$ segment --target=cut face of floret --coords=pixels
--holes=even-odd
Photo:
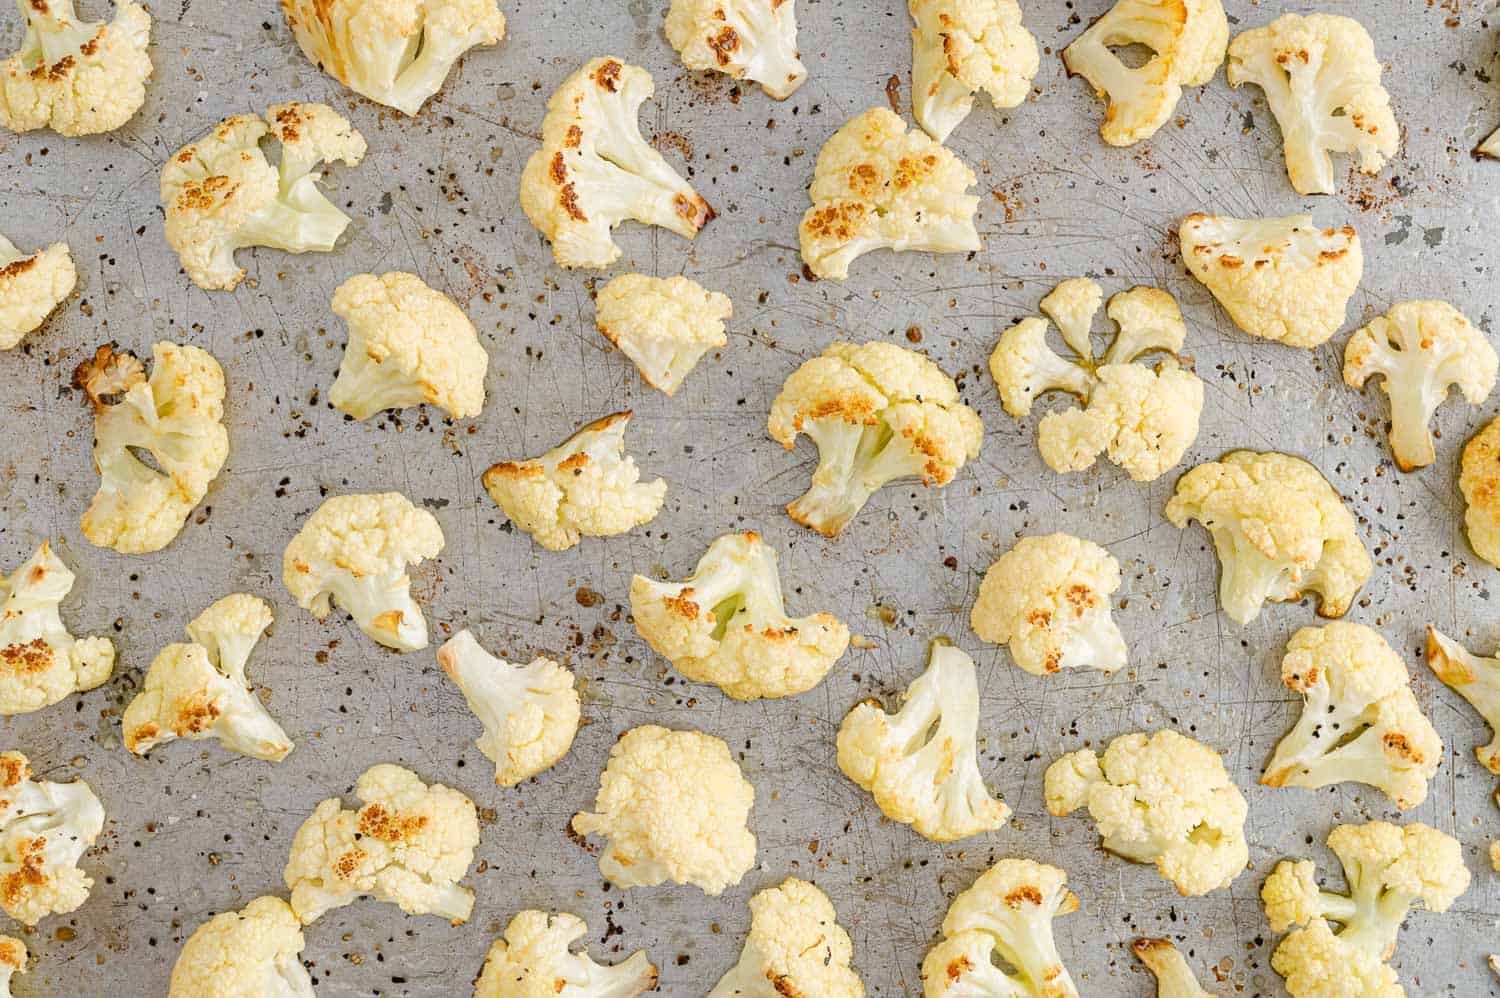
[[[1034,37],[1024,26],[1018,0],[907,0],[914,23],[912,95],[913,114],[918,123],[935,139],[942,143],[973,109],[975,91],[985,90],[996,108],[1016,107],[1025,100],[1039,68],[1039,51]]]
[[[1169,940],[1144,938],[1135,940],[1132,946],[1133,953],[1151,972],[1157,980],[1157,998],[1215,998],[1212,994],[1202,989],[1183,955]]]
[[[865,991],[862,981],[851,968],[852,946],[848,933],[837,923],[835,910],[826,895],[813,884],[790,877],[779,886],[759,892],[750,899],[751,927],[738,963],[710,991],[707,998],[795,998],[809,995],[821,998],[863,998]]]
[[[63,243],[56,243],[30,254],[22,252],[0,234],[0,350],[8,350],[18,345],[26,334],[38,328],[74,289],[77,277],[68,246]]]
[[[312,979],[300,957],[305,941],[299,921],[288,904],[278,897],[264,896],[255,899],[242,910],[219,913],[198,928],[183,946],[173,969],[167,998],[315,998]]]
[[[114,17],[109,23],[80,21],[72,0],[18,0],[17,4],[28,25],[19,49],[0,66],[0,126],[19,132],[47,128],[69,137],[113,131],[126,123],[145,102],[145,84],[153,69],[148,52],[151,19],[144,7],[128,2],[116,3]]]
[[[663,280],[639,274],[625,274],[611,280],[598,293],[596,304],[596,324],[602,334],[631,359],[646,382],[671,397],[707,351],[726,346],[725,321],[732,316],[732,303],[725,294],[709,291],[682,275]]]
[[[1474,655],[1457,642],[1429,626],[1427,632],[1426,656],[1428,665],[1441,680],[1467,700],[1491,727],[1493,737],[1487,745],[1476,747],[1476,757],[1490,772],[1500,775],[1500,659]]]
[[[584,952],[571,952],[570,946],[584,936],[588,928],[582,919],[567,913],[550,914],[536,910],[524,910],[512,918],[501,937],[492,944],[474,991],[474,998],[630,998],[656,987],[658,969],[650,963],[645,951],[638,951],[620,963],[605,966],[595,962]]]
[[[1459,486],[1466,503],[1465,522],[1467,536],[1476,554],[1490,564],[1500,567],[1500,416],[1488,423],[1467,442],[1462,454]]]
[[[643,638],[690,680],[714,683],[732,697],[743,700],[796,695],[816,687],[849,644],[849,629],[827,612],[791,619],[785,610],[775,551],[752,532],[726,535],[715,540],[688,579],[680,583],[659,583],[639,575],[633,577],[630,591],[632,616]]]
[[[101,803],[88,784],[79,779],[66,784],[33,780],[26,756],[14,751],[0,754],[0,905],[11,917],[30,927],[49,914],[73,912],[86,901],[93,882],[76,864],[102,831],[105,815]]]
[[[76,578],[45,541],[34,554],[8,577],[0,577],[0,704],[0,715],[7,716],[32,712],[55,703],[73,693],[94,689],[109,679],[115,660],[115,647],[107,637],[73,638],[61,620],[58,607],[71,590]]]
[[[665,34],[688,68],[699,71],[716,71],[760,84],[768,95],[778,100],[785,100],[804,82],[808,75],[798,53],[795,0],[672,0],[665,22]]]

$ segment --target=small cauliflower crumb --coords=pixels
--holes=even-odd
[[[662,279],[627,273],[610,280],[598,293],[596,303],[596,324],[601,333],[634,363],[645,382],[672,397],[706,352],[726,346],[725,323],[733,314],[731,300],[722,293],[709,291],[684,276]]]

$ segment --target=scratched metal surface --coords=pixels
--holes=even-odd
[[[795,231],[817,149],[851,115],[885,101],[888,77],[909,78],[908,20],[900,0],[801,0],[802,47],[812,78],[788,103],[684,73],[660,31],[663,1],[504,3],[511,33],[498,49],[473,53],[422,116],[409,121],[350,95],[303,60],[272,3],[175,0],[157,9],[154,80],[145,110],[116,135],[79,141],[46,134],[1,137],[0,228],[25,247],[66,237],[81,271],[78,294],[25,348],[0,356],[0,561],[12,566],[48,537],[80,576],[64,615],[78,633],[113,633],[121,663],[106,687],[0,726],[0,738],[51,779],[87,778],[108,806],[108,828],[83,865],[97,880],[89,903],[26,936],[36,958],[17,994],[161,995],[181,941],[210,915],[278,890],[290,836],[319,799],[345,793],[368,764],[395,760],[471,794],[487,815],[471,884],[479,902],[461,929],[368,901],[331,913],[308,930],[305,954],[324,995],[465,995],[496,932],[522,906],[569,909],[587,918],[595,955],[649,949],[669,994],[698,995],[734,961],[747,926],[747,896],[791,874],[812,878],[833,897],[872,995],[919,994],[918,967],[951,897],[997,857],[1020,854],[1065,866],[1083,909],[1056,924],[1060,948],[1086,995],[1151,994],[1126,945],[1136,934],[1174,934],[1222,993],[1280,995],[1257,898],[1260,881],[1282,855],[1314,856],[1336,878],[1322,840],[1333,823],[1397,816],[1379,793],[1352,785],[1316,793],[1258,788],[1256,774],[1297,708],[1275,678],[1285,637],[1314,618],[1308,606],[1274,606],[1243,631],[1216,614],[1216,562],[1201,530],[1175,531],[1160,516],[1175,476],[1142,487],[1108,466],[1064,479],[1045,470],[1034,449],[1035,424],[1004,416],[982,365],[998,333],[1064,276],[1092,273],[1112,292],[1143,281],[1171,289],[1190,320],[1189,350],[1209,388],[1193,463],[1235,447],[1279,448],[1309,457],[1350,500],[1379,567],[1350,618],[1378,626],[1408,656],[1419,695],[1449,747],[1428,802],[1408,815],[1459,836],[1475,882],[1449,916],[1413,916],[1395,963],[1413,994],[1487,994],[1500,891],[1481,854],[1500,823],[1473,751],[1485,725],[1418,662],[1422,626],[1431,620],[1488,651],[1500,641],[1489,592],[1497,577],[1466,545],[1455,478],[1460,442],[1500,405],[1444,407],[1439,463],[1417,476],[1395,473],[1383,437],[1384,401],[1338,382],[1343,335],[1311,354],[1249,340],[1177,264],[1171,231],[1186,210],[1275,215],[1310,207],[1323,224],[1356,224],[1368,263],[1347,329],[1403,298],[1446,297],[1488,330],[1496,314],[1500,165],[1475,165],[1466,153],[1499,120],[1494,33],[1471,0],[1330,0],[1323,8],[1363,16],[1380,50],[1406,139],[1400,157],[1377,178],[1344,177],[1337,197],[1300,199],[1285,182],[1277,130],[1257,90],[1231,91],[1220,77],[1182,101],[1178,122],[1134,150],[1107,149],[1096,137],[1101,107],[1054,55],[1105,0],[1028,0],[1026,20],[1046,48],[1035,99],[1011,113],[977,109],[952,142],[979,173],[985,250],[972,258],[883,255],[861,259],[848,283],[800,281]],[[608,52],[650,68],[658,85],[642,121],[721,213],[694,244],[639,226],[621,229],[622,270],[689,275],[734,298],[730,347],[702,364],[675,401],[651,392],[593,329],[589,275],[561,272],[518,208],[518,181],[550,91],[586,57]],[[584,680],[586,726],[560,766],[518,790],[497,789],[473,741],[480,729],[426,652],[401,657],[376,648],[339,613],[319,625],[280,586],[280,550],[323,492],[399,489],[435,511],[448,545],[417,581],[436,631],[469,625],[498,654],[561,656]],[[785,452],[764,435],[767,408],[786,374],[836,336],[906,341],[910,326],[986,420],[985,452],[945,491],[890,487],[833,543],[793,526],[780,509],[805,486],[813,451]],[[155,193],[159,163],[221,117],[291,98],[331,101],[370,139],[364,165],[331,170],[329,190],[356,218],[344,246],[331,255],[240,254],[252,280],[232,294],[200,292],[183,277],[163,240]],[[90,418],[66,375],[91,346],[111,338],[142,353],[159,337],[208,347],[228,374],[231,457],[197,518],[165,552],[129,558],[91,547],[76,525],[93,489]],[[686,573],[712,536],[753,526],[778,546],[793,611],[833,610],[867,637],[817,690],[797,699],[744,705],[676,678],[637,638],[622,609],[632,571]],[[569,815],[590,803],[609,747],[620,731],[647,721],[699,728],[728,739],[756,788],[757,867],[718,900],[689,889],[604,890],[592,856],[563,834]],[[1045,815],[1039,785],[1047,762],[1087,741],[1172,724],[1221,749],[1251,803],[1252,867],[1227,891],[1184,901],[1154,871],[1101,855],[1090,821]],[[949,634],[981,665],[983,774],[1017,812],[1004,830],[942,848],[889,823],[834,766],[834,727],[858,698],[892,693],[919,672],[926,641]],[[340,360],[345,332],[326,307],[333,288],[353,272],[414,270],[467,307],[493,357],[483,417],[456,427],[415,411],[354,424],[320,402]],[[1103,541],[1124,564],[1131,667],[1118,674],[1031,678],[967,630],[967,611],[985,567],[1019,534],[1058,527]],[[234,757],[210,743],[177,743],[137,760],[121,747],[118,716],[155,652],[210,600],[238,589],[272,600],[278,621],[251,668],[298,747],[280,766]],[[477,480],[491,461],[537,453],[589,418],[634,406],[630,445],[644,469],[671,482],[666,510],[649,528],[550,555],[506,527]],[[1227,0],[1240,25],[1266,23],[1284,5]],[[12,17],[0,29],[7,50],[22,33]]]

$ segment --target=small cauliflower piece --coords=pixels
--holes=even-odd
[[[685,67],[697,71],[718,71],[737,79],[746,79],[759,84],[772,99],[784,100],[802,85],[808,74],[798,52],[795,0],[672,0],[665,22],[666,37],[681,56]]]
[[[732,303],[725,294],[709,291],[682,275],[663,280],[639,274],[624,274],[610,280],[598,293],[596,303],[596,324],[601,333],[634,363],[645,382],[672,397],[706,352],[726,346],[725,323],[732,315]]]
[[[70,137],[110,132],[124,125],[145,102],[145,83],[154,71],[148,52],[152,19],[144,7],[130,2],[116,2],[114,18],[108,23],[80,21],[72,0],[25,0],[17,3],[28,24],[19,49],[0,66],[0,126],[19,132],[45,128]]]
[[[985,90],[996,108],[1014,108],[1025,100],[1041,63],[1036,39],[1023,25],[1021,8],[1017,0],[907,0],[915,26],[913,30],[912,111],[917,123],[938,142],[944,142],[973,109],[975,91]]]
[[[445,642],[436,653],[439,664],[465,697],[469,707],[483,725],[484,733],[475,744],[496,766],[495,783],[512,787],[553,766],[569,751],[579,726],[580,702],[573,674],[548,658],[538,656],[527,666],[514,665],[487,653],[466,628]]]
[[[621,535],[654,519],[663,505],[668,484],[661,478],[641,484],[639,470],[633,458],[625,453],[624,435],[633,413],[628,410],[601,418],[581,428],[562,443],[538,457],[518,462],[501,462],[488,469],[482,477],[484,488],[511,521],[545,549],[562,552],[576,545],[581,538]]]
[[[654,886],[667,881],[697,886],[712,897],[739,882],[755,862],[756,841],[747,824],[755,793],[722,740],[696,730],[675,731],[651,724],[627,730],[612,748],[595,803],[595,812],[579,812],[570,824],[578,835],[602,834],[608,839],[599,857],[600,875],[619,888]]]
[[[172,971],[167,998],[315,998],[311,976],[299,958],[305,942],[301,926],[291,907],[279,897],[259,896],[242,910],[219,913],[195,930],[181,949]]]
[[[1266,26],[1239,33],[1228,47],[1227,78],[1232,88],[1248,82],[1261,88],[1282,132],[1287,171],[1293,188],[1300,194],[1330,194],[1337,191],[1330,152],[1357,154],[1360,172],[1374,175],[1399,149],[1399,133],[1387,93],[1381,82],[1382,69],[1370,35],[1356,19],[1319,13],[1310,15],[1284,14]]]
[[[294,253],[331,251],[351,219],[319,190],[319,163],[341,161],[352,167],[361,163],[367,149],[365,138],[342,116],[327,105],[290,102],[269,107],[263,120],[249,114],[222,120],[213,130],[176,152],[161,170],[160,199],[165,211],[165,237],[190,279],[205,290],[233,290],[246,272],[234,261],[237,249],[262,246]],[[281,143],[279,167],[272,169],[259,145],[269,133]]]
[[[108,679],[115,663],[115,648],[110,638],[94,636],[76,639],[61,621],[58,607],[71,590],[76,577],[44,541],[34,554],[8,577],[0,577],[0,682],[0,717],[29,713],[57,703],[73,693],[95,689]]]
[[[600,965],[583,952],[570,952],[570,947],[588,931],[585,921],[568,913],[551,914],[536,910],[522,910],[510,920],[501,938],[492,943],[472,998],[631,998],[656,987],[658,970],[641,950],[616,965]]]
[[[12,998],[10,987],[13,976],[18,973],[25,975],[29,955],[24,943],[19,939],[6,935],[0,935],[0,998]]]
[[[283,582],[298,604],[322,621],[328,614],[334,597],[362,631],[382,645],[404,652],[428,647],[427,624],[420,607],[412,597],[407,567],[437,556],[445,542],[437,519],[399,493],[342,495],[327,499],[307,520],[286,547],[283,557]]]
[[[1212,994],[1202,989],[1182,954],[1169,940],[1156,938],[1136,939],[1132,946],[1133,953],[1150,971],[1157,980],[1157,998],[1216,998]]]
[[[56,243],[30,254],[22,252],[0,234],[0,350],[13,349],[29,333],[37,329],[75,288],[77,276],[68,245]]]
[[[1452,387],[1458,387],[1465,400],[1476,406],[1484,402],[1494,387],[1500,359],[1484,334],[1477,330],[1459,310],[1443,301],[1402,301],[1353,334],[1345,348],[1343,376],[1347,385],[1361,389],[1370,376],[1378,375],[1391,406],[1390,444],[1398,465],[1404,472],[1432,464],[1436,457],[1429,421]]]
[[[941,637],[931,644],[927,669],[904,690],[901,708],[892,715],[873,699],[856,705],[842,721],[837,736],[837,763],[848,779],[871,793],[883,813],[891,820],[912,826],[917,833],[936,842],[949,842],[1001,828],[1011,815],[1010,807],[990,795],[979,769],[976,744],[979,715],[978,685],[973,659]]]
[[[1318,594],[1320,616],[1341,617],[1373,570],[1369,554],[1357,533],[1354,518],[1327,480],[1309,462],[1285,454],[1242,450],[1229,453],[1222,460],[1198,465],[1180,478],[1164,512],[1168,521],[1180,529],[1196,518],[1212,536],[1221,567],[1220,604],[1226,615],[1243,625],[1258,617],[1263,603],[1300,600],[1308,593]]]
[[[1127,648],[1119,627],[1111,620],[1109,599],[1121,582],[1119,563],[1101,545],[1063,533],[1022,538],[988,568],[971,612],[971,625],[982,640],[1007,645],[1015,665],[1036,676],[1071,668],[1092,668],[1109,674],[1126,664]]]
[[[0,905],[13,919],[32,927],[49,914],[73,912],[86,901],[93,882],[77,865],[84,852],[93,844],[103,827],[105,814],[102,805],[88,784],[80,779],[66,784],[33,780],[27,757],[17,751],[0,753]]]
[[[208,490],[228,457],[228,434],[222,422],[225,384],[222,368],[210,354],[198,347],[162,341],[153,345],[152,375],[147,379],[142,363],[129,352],[116,352],[111,344],[104,345],[74,370],[73,384],[84,391],[95,415],[94,464],[101,483],[81,521],[82,532],[91,543],[127,554],[156,552],[171,543]],[[157,467],[147,466],[134,452],[148,452]]]
[[[1500,416],[1486,425],[1468,441],[1462,453],[1459,486],[1466,503],[1465,522],[1467,537],[1476,554],[1488,563],[1500,567]]]
[[[848,121],[825,143],[818,156],[809,195],[812,204],[799,223],[800,254],[811,273],[821,279],[846,280],[851,262],[864,254],[883,248],[898,252],[964,253],[981,250],[981,240],[973,219],[980,199],[965,192],[977,183],[975,173],[944,146],[915,129],[908,131],[902,119],[890,110],[876,107]]]
[[[427,785],[412,771],[393,764],[379,764],[365,771],[356,783],[355,794],[364,804],[357,810],[344,809],[338,797],[322,801],[295,834],[284,873],[292,909],[303,924],[311,923],[326,912],[367,895],[394,904],[410,915],[436,914],[460,924],[468,919],[474,902],[473,892],[457,885],[470,866],[479,838],[478,816],[473,802],[459,791],[440,784]]]
[[[813,884],[796,878],[787,878],[780,886],[760,891],[750,899],[751,927],[739,961],[712,989],[706,998],[797,998],[803,996],[822,998],[864,998],[865,986],[850,965],[853,947],[847,932],[837,923],[835,910],[826,895]]]
[[[1475,148],[1474,153],[1476,157],[1485,157],[1493,159],[1500,159],[1500,128],[1491,133]],[[1491,960],[1493,966],[1497,958],[1492,955]],[[1497,969],[1497,974],[1500,974],[1500,969]]]
[[[775,552],[754,532],[724,535],[712,543],[689,578],[680,583],[659,583],[636,574],[630,588],[631,611],[637,629],[646,642],[690,680],[713,683],[737,700],[799,695],[817,686],[847,648],[850,636],[847,626],[827,612],[793,619],[786,614]]]
[[[1491,727],[1493,737],[1487,745],[1476,747],[1476,757],[1490,772],[1500,775],[1500,659],[1474,655],[1460,644],[1429,625],[1427,631],[1426,657],[1428,666],[1442,681],[1469,702]]]

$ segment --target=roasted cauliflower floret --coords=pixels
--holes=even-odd
[[[713,988],[706,998],[794,998],[811,995],[820,998],[863,998],[865,991],[862,981],[850,965],[853,947],[847,932],[837,923],[835,910],[826,895],[813,884],[790,877],[779,886],[761,891],[750,899],[751,927],[739,961]]]
[[[73,587],[75,576],[44,541],[34,554],[8,577],[0,577],[0,704],[0,717],[28,713],[56,703],[73,693],[95,689],[108,679],[115,663],[115,648],[110,638],[94,636],[76,640],[60,619],[59,607]]]
[[[183,946],[172,972],[167,998],[315,998],[311,976],[299,958],[305,942],[300,923],[290,906],[278,897],[264,896],[255,899],[242,910],[219,913],[195,930]]]
[[[17,3],[28,25],[19,49],[0,66],[0,126],[19,132],[48,128],[68,137],[110,132],[124,125],[145,102],[145,85],[153,70],[148,51],[152,18],[142,6],[129,2],[116,2],[114,18],[108,23],[80,21],[72,0],[25,0]]]
[[[73,912],[86,901],[94,881],[79,869],[77,863],[102,830],[105,816],[102,804],[86,782],[79,780],[64,784],[33,779],[26,755],[13,751],[0,753],[0,906],[13,918],[30,927],[49,914]]]
[[[23,253],[0,234],[0,351],[16,347],[26,335],[38,328],[75,288],[77,276],[68,245],[58,242],[29,254]]]
[[[1476,157],[1484,157],[1494,159],[1500,159],[1500,128],[1491,133],[1475,148],[1474,153]],[[1497,964],[1497,957],[1491,956],[1491,966],[1497,968],[1496,973],[1500,976],[1500,964]]]
[[[1476,755],[1481,764],[1493,773],[1500,775],[1500,659],[1474,655],[1460,644],[1429,625],[1427,632],[1426,654],[1427,664],[1442,681],[1469,702],[1491,727],[1493,738],[1487,745],[1476,747]]]
[[[663,280],[638,274],[626,274],[612,279],[598,293],[596,304],[596,324],[602,334],[634,363],[645,382],[671,397],[707,351],[726,346],[725,323],[732,315],[732,303],[724,293],[710,292],[689,278],[678,276]]]
[[[24,975],[29,954],[23,942],[15,937],[0,935],[0,998],[11,998],[10,986],[13,976],[18,973]]]
[[[570,947],[588,931],[584,920],[567,913],[550,914],[536,910],[523,910],[512,918],[501,937],[492,944],[474,991],[474,998],[630,998],[655,988],[658,970],[641,950],[619,963],[605,966],[595,962],[584,952],[571,952]]]
[[[975,91],[985,90],[996,108],[1012,108],[1024,102],[1039,68],[1039,51],[1035,38],[1024,26],[1018,0],[907,0],[915,26],[913,30],[912,110],[915,119],[931,137],[942,143],[973,109]]]
[[[1212,994],[1202,989],[1182,954],[1169,940],[1156,938],[1136,939],[1132,946],[1132,951],[1157,980],[1157,998],[1216,998]]]
[[[716,71],[760,84],[767,94],[777,100],[785,100],[804,82],[808,75],[798,53],[795,0],[672,0],[665,22],[665,34],[688,68],[698,71]]]
[[[1468,441],[1462,453],[1459,485],[1466,504],[1465,523],[1467,537],[1476,554],[1488,563],[1500,567],[1500,416],[1486,425]]]

